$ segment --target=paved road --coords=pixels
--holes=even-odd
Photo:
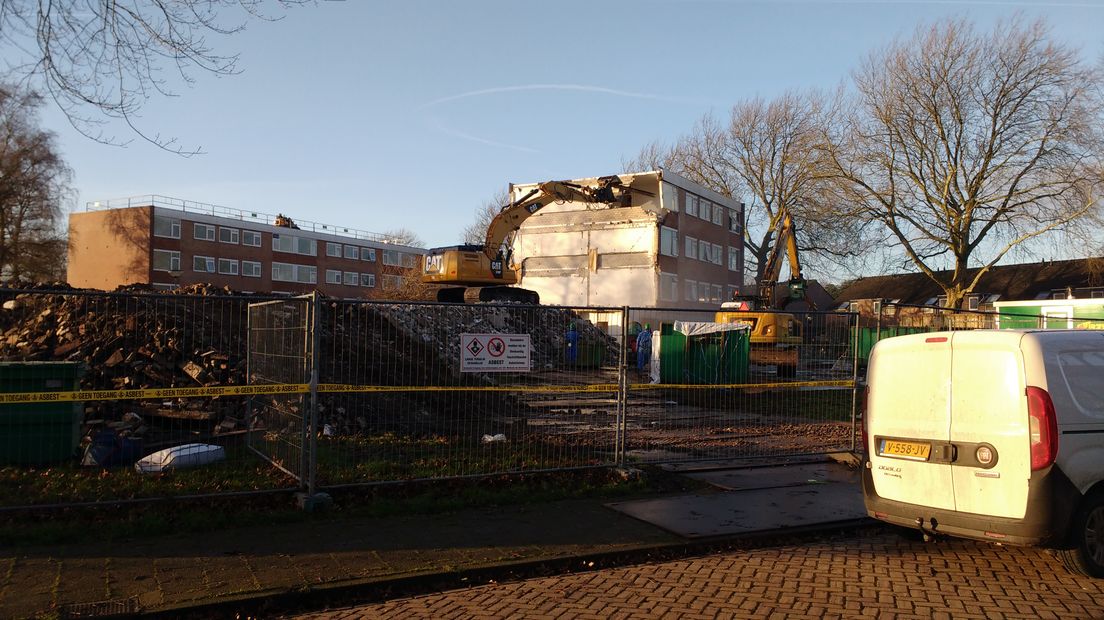
[[[776,618],[1104,618],[1104,583],[1068,574],[1054,555],[1042,550],[999,547],[962,540],[927,544],[876,531],[871,535],[791,546],[724,553],[713,556],[485,586],[304,615],[297,618],[317,620],[343,620],[359,618]]]

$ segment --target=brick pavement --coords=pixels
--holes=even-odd
[[[360,618],[699,618],[866,618],[890,619],[935,618],[1037,618],[1070,619],[1104,618],[1104,582],[1070,575],[1053,555],[1045,550],[1004,547],[958,540],[929,544],[907,540],[891,532],[801,545],[723,553],[707,557],[498,584],[298,616],[298,620],[350,620]]]

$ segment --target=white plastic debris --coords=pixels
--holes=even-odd
[[[225,451],[222,446],[194,443],[167,448],[151,454],[135,462],[135,469],[140,473],[155,473],[175,469],[200,466],[223,460],[225,459]]]
[[[495,435],[485,434],[482,438],[482,442],[485,443],[503,442],[507,439],[505,435],[500,433]]]

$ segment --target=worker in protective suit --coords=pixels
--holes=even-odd
[[[646,368],[648,368],[651,358],[652,334],[649,324],[645,324],[643,329],[638,333],[636,341],[636,358],[638,371],[644,373]]]

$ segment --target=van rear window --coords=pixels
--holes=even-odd
[[[1085,416],[1100,418],[1104,418],[1104,352],[1094,351],[1060,352],[1057,357],[1059,367],[1075,404]]]

